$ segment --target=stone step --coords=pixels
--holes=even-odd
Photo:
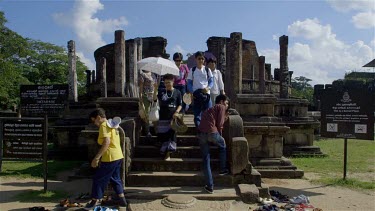
[[[126,181],[129,186],[159,187],[181,186],[204,187],[205,183],[204,174],[200,171],[178,171],[180,172],[172,171],[163,172],[141,171],[131,171],[127,176]],[[212,171],[215,186],[224,186],[228,187],[232,186],[232,176],[228,175],[222,176],[218,175],[218,171]]]
[[[197,135],[177,135],[177,146],[199,146],[199,142],[196,136]],[[150,145],[154,146],[157,141],[157,136],[148,137],[144,136],[140,136],[139,141],[139,145]]]
[[[191,123],[187,124],[186,124],[188,129],[187,130],[185,133],[177,133],[177,135],[195,135],[197,134],[197,130],[194,124],[189,124]],[[155,131],[153,132],[156,133],[156,129],[152,126],[150,128],[151,131]]]
[[[219,201],[226,200],[240,200],[240,196],[237,193],[235,186],[229,187],[215,186],[214,194],[209,194],[203,190],[203,186],[198,186],[194,187],[190,185],[186,186],[180,186],[172,187],[174,186],[158,187],[151,187],[149,185],[145,186],[127,186],[125,191],[127,199],[148,200],[153,200],[162,199],[172,194],[176,194],[189,195],[194,197],[199,200]],[[169,208],[166,209],[169,210]]]
[[[262,178],[273,178],[286,179],[290,178],[293,179],[298,178],[302,178],[304,175],[304,171],[302,170],[297,169],[293,170],[289,169],[257,169],[259,168],[255,169],[260,173]]]
[[[198,158],[172,158],[168,161],[163,160],[165,159],[159,158],[133,158],[132,161],[131,167],[131,171],[159,171],[163,172],[170,171],[199,171],[201,168],[202,163],[202,159]],[[219,168],[219,160],[217,159],[211,159],[211,169],[214,170],[218,170]]]
[[[316,146],[298,146],[300,147],[295,147],[294,146],[293,151],[301,151],[313,153],[321,153],[321,151],[320,147]]]
[[[200,147],[198,146],[181,146],[177,145],[177,150],[171,154],[171,158],[201,158],[201,154]],[[160,154],[160,147],[155,146],[143,145],[139,145],[135,147],[134,152],[134,157],[137,158],[149,158],[151,157],[160,158],[164,156]],[[211,146],[210,148],[210,152],[211,158],[219,158],[219,150],[217,146]]]

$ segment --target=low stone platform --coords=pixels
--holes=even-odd
[[[211,201],[220,200],[242,200],[235,186],[231,187],[214,187],[214,194],[210,194],[203,190],[203,186],[199,187],[190,187],[182,186],[180,187],[126,187],[125,191],[127,199],[148,200],[162,199],[172,194],[179,194],[188,195],[200,200],[213,200]]]

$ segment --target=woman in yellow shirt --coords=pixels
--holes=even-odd
[[[99,127],[99,131],[98,144],[102,146],[99,151],[93,159],[91,163],[91,167],[97,168],[95,174],[93,178],[92,191],[92,198],[91,202],[86,205],[87,208],[91,208],[96,206],[102,198],[105,189],[110,181],[114,190],[119,197],[118,205],[123,206],[128,206],[124,196],[123,186],[122,181],[120,175],[121,167],[123,160],[123,155],[120,143],[119,133],[117,129],[118,125],[117,124],[114,128],[111,124],[107,124],[107,121],[104,109],[99,108],[94,111],[89,115],[90,119],[95,125]],[[101,162],[100,166],[98,165],[100,160]]]

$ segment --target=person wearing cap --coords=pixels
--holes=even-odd
[[[175,77],[174,82],[174,88],[180,91],[182,97],[186,92],[186,79],[188,75],[189,71],[188,67],[186,64],[182,64],[183,55],[181,53],[177,52],[173,54],[173,59],[176,65],[179,69],[179,76]],[[182,112],[184,113],[186,106],[186,105],[183,101],[182,103]]]
[[[230,173],[227,167],[226,150],[226,146],[224,138],[222,136],[222,132],[224,123],[228,116],[229,100],[228,96],[222,95],[218,95],[215,100],[215,105],[203,112],[202,116],[201,123],[198,128],[199,132],[197,136],[199,140],[203,163],[203,171],[205,178],[206,186],[205,184],[204,190],[209,193],[213,193],[213,185],[214,187],[210,163],[210,151],[209,142],[210,142],[218,146],[219,150],[220,170],[219,175],[226,175]]]
[[[201,121],[201,116],[202,112],[213,106],[210,99],[210,90],[213,86],[213,76],[211,71],[209,68],[204,66],[205,57],[203,52],[199,51],[194,54],[196,61],[197,66],[192,68],[191,69],[188,74],[187,81],[188,92],[193,94],[193,102],[194,122],[196,127],[198,127]]]
[[[104,191],[109,182],[112,184],[114,190],[119,197],[116,203],[121,206],[126,207],[127,203],[125,199],[123,188],[123,184],[120,175],[121,168],[124,156],[121,148],[118,128],[121,121],[122,120],[118,117],[108,120],[107,121],[104,109],[99,108],[91,112],[89,116],[90,120],[97,126],[99,127],[99,134],[97,142],[101,147],[93,159],[91,163],[91,167],[96,169],[95,174],[93,177],[91,200],[86,206],[86,208],[92,208],[98,205],[100,201],[103,197]],[[99,166],[99,160],[101,163]]]
[[[220,94],[221,94],[225,95],[223,79],[222,74],[220,70],[216,69],[216,62],[217,64],[216,58],[212,57],[213,58],[209,58],[207,62],[207,66],[211,69],[213,77],[213,86],[211,90],[210,91],[210,96],[212,104],[214,104],[216,97]]]
[[[176,132],[171,127],[171,122],[173,118],[178,118],[180,112],[182,108],[182,97],[180,91],[173,87],[174,77],[172,74],[167,74],[163,76],[166,89],[158,92],[158,84],[154,84],[154,102],[159,102],[159,108],[160,106],[159,115],[159,120],[157,126],[157,139],[159,143],[163,143],[160,149],[160,153],[164,155],[164,160],[170,160],[170,156],[172,152],[176,151]]]

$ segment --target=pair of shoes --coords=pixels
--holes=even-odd
[[[171,160],[170,159],[171,152],[166,152],[164,160],[167,161]]]
[[[118,200],[118,205],[121,207],[127,207],[128,206],[128,202],[126,201],[125,197],[120,197]]]
[[[208,187],[207,184],[204,188],[204,190],[208,193],[213,194],[214,192],[212,187]]]
[[[92,199],[89,203],[86,204],[85,208],[93,208],[99,204],[99,200],[95,199],[96,200]]]
[[[230,173],[228,169],[221,171],[219,173],[220,176],[229,175],[229,173]]]

